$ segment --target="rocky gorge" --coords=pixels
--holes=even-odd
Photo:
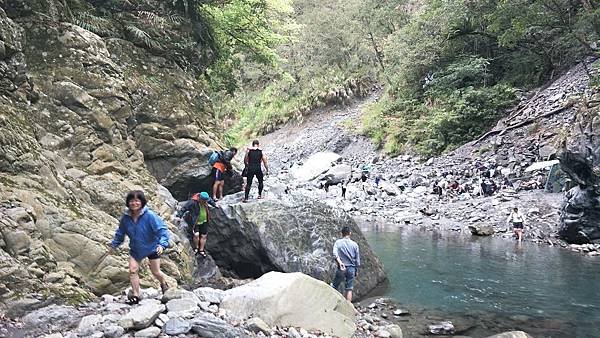
[[[356,305],[358,312],[327,285],[333,266],[329,252],[341,226],[350,224],[366,260],[357,289],[358,297],[366,296],[386,281],[385,271],[360,232],[359,224],[384,222],[411,229],[442,230],[471,234],[469,227],[491,226],[491,233],[509,238],[504,221],[510,208],[518,204],[533,220],[525,240],[567,246],[558,236],[557,223],[562,222],[562,232],[584,246],[572,248],[593,252],[597,247],[598,145],[593,135],[599,100],[597,90],[590,87],[582,65],[575,68],[549,86],[525,98],[488,135],[445,156],[424,162],[416,156],[386,157],[356,131],[365,104],[377,98],[377,90],[366,101],[326,100],[351,105],[316,110],[299,125],[289,124],[261,139],[276,175],[269,176],[265,200],[241,204],[239,176],[226,180],[227,196],[217,209],[208,244],[209,258],[201,263],[191,258],[185,233],[169,222],[172,244],[162,262],[173,286],[180,284],[190,290],[175,287],[164,295],[153,289],[149,272],[144,270],[145,301],[135,308],[122,304],[127,278],[125,249],[116,256],[103,256],[123,209],[123,195],[130,189],[141,188],[149,194],[152,207],[170,222],[175,205],[193,192],[210,189],[208,158],[213,149],[224,148],[202,82],[170,58],[153,52],[134,41],[116,37],[105,38],[60,18],[65,5],[58,1],[0,1],[0,234],[0,295],[1,333],[8,336],[109,337],[205,336],[210,337],[262,336],[297,337],[333,336],[384,337],[463,334],[469,330],[425,313],[408,315],[390,300],[378,299]],[[461,177],[478,160],[499,165],[517,179],[526,179],[521,171],[529,165],[558,155],[562,142],[574,151],[560,154],[563,169],[573,177],[577,185],[570,193],[561,215],[562,193],[549,194],[538,190],[519,192],[508,189],[490,197],[462,198],[427,194],[431,182],[446,173]],[[327,176],[355,179],[348,187],[348,200],[337,197],[339,185],[326,192],[318,184]],[[365,162],[374,168],[365,184],[356,181]],[[581,120],[579,133],[563,127]],[[497,337],[528,337],[522,331]],[[372,181],[376,175],[383,177],[379,185]],[[276,272],[302,272],[314,278],[301,275]]]
[[[115,303],[104,315],[110,316],[102,330],[94,329],[105,319],[88,311],[113,302],[108,294],[116,294],[128,284],[125,249],[112,256],[105,254],[123,208],[124,193],[132,189],[142,189],[147,193],[152,208],[168,221],[171,243],[161,263],[171,285],[216,281],[221,287],[232,280],[227,277],[256,278],[269,271],[303,272],[325,280],[333,265],[330,255],[332,243],[338,236],[339,224],[352,224],[366,252],[368,245],[351,219],[325,205],[307,204],[297,198],[241,207],[238,200],[222,204],[217,221],[219,228],[209,249],[218,254],[206,260],[208,266],[196,265],[185,237],[170,220],[178,199],[184,200],[194,191],[209,190],[211,183],[208,157],[213,150],[223,148],[216,133],[218,129],[201,81],[175,61],[125,37],[102,37],[65,19],[69,9],[65,3],[50,1],[2,1],[0,5],[0,67],[2,82],[0,88],[0,144],[0,240],[0,307],[2,314],[2,334],[12,336],[38,336],[58,331],[68,335],[72,326],[92,326],[74,333],[80,336],[119,336],[129,329],[140,329],[154,325],[154,316],[171,308],[151,300],[157,293],[146,294],[147,303],[129,313],[152,317],[143,322],[117,325],[120,305]],[[358,287],[357,295],[364,295],[385,281],[385,274],[375,255],[363,265],[366,277]],[[341,296],[321,282],[330,297],[337,299],[332,306],[354,315],[350,303],[340,302]],[[240,191],[241,178],[235,175],[226,179],[227,193]],[[141,268],[142,286],[153,285],[147,269]],[[103,295],[105,302],[79,305]],[[150,329],[135,336],[156,335],[156,327]],[[30,313],[23,318],[24,328],[12,320]],[[304,217],[313,217],[311,227],[306,227]],[[222,335],[222,327],[218,326],[214,334]],[[322,323],[336,322],[322,317]],[[347,325],[354,327],[353,318]],[[81,314],[91,314],[83,320]]]

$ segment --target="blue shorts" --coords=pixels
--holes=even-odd
[[[214,178],[215,176],[215,181],[222,181],[224,180],[223,175],[223,173],[218,169],[214,168],[215,175]]]
[[[330,285],[337,290],[342,281],[345,280],[345,290],[348,291],[353,290],[354,282],[356,274],[356,268],[352,266],[347,266],[343,272],[340,268],[336,269],[336,272],[333,283]]]

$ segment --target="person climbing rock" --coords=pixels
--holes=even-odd
[[[247,168],[247,182],[245,188],[245,195],[243,201],[247,203],[254,176],[258,181],[258,199],[261,199],[264,185],[263,183],[264,175],[268,175],[269,170],[268,167],[268,163],[266,158],[259,146],[259,141],[255,139],[252,143],[252,147],[247,150],[245,155],[244,162]],[[264,165],[265,171],[263,175],[263,173],[261,164]]]
[[[143,259],[148,258],[150,269],[154,277],[160,282],[160,286],[163,293],[169,288],[164,275],[160,269],[160,257],[164,250],[169,244],[169,237],[166,225],[160,217],[147,206],[147,201],[143,192],[139,190],[133,190],[126,195],[125,202],[127,208],[121,218],[113,240],[110,245],[109,254],[113,253],[123,242],[126,234],[129,238],[130,255],[129,262],[129,276],[132,288],[132,293],[129,297],[127,304],[137,304],[140,300],[140,282],[138,272],[140,263]]]
[[[206,258],[205,245],[206,245],[208,230],[208,225],[210,217],[209,205],[215,208],[218,207],[213,199],[212,200],[207,192],[193,194],[190,199],[181,209],[178,213],[177,217],[182,219],[186,224],[185,228],[193,233],[193,246],[195,254]]]
[[[508,224],[512,224],[513,229],[513,233],[517,238],[519,242],[522,241],[522,238],[524,226],[525,217],[520,212],[517,207],[514,207],[509,216],[507,220]]]
[[[231,162],[237,153],[237,148],[233,147],[225,151],[221,152],[217,160],[213,165],[212,171],[214,179],[213,190],[213,200],[217,201],[223,198],[224,182],[224,177],[225,173],[231,174],[232,170]]]
[[[341,229],[342,237],[335,242],[333,248],[333,253],[337,266],[334,279],[331,285],[333,288],[337,290],[342,281],[345,281],[345,287],[344,296],[348,301],[352,301],[352,296],[354,281],[358,274],[358,270],[360,266],[360,254],[358,244],[350,238],[352,233],[349,227],[346,226]]]

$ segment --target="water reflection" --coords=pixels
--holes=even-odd
[[[538,337],[600,337],[600,325],[597,321],[600,316],[600,273],[600,259],[582,256],[562,249],[496,238],[465,237],[451,233],[407,231],[390,231],[384,226],[366,228],[364,233],[375,251],[381,258],[390,277],[389,296],[405,304],[414,304],[460,316],[491,314],[490,323],[475,328],[472,335],[493,333],[500,329],[510,330],[520,328]]]

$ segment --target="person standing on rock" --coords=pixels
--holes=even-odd
[[[347,179],[342,181],[341,192],[342,193],[341,196],[344,200],[345,199],[347,188],[350,181],[350,178]]]
[[[258,199],[261,199],[264,185],[263,184],[264,175],[268,175],[268,163],[266,158],[262,151],[259,147],[259,141],[255,139],[252,143],[252,147],[247,150],[244,160],[247,170],[247,182],[245,188],[245,195],[243,201],[247,203],[254,176],[256,176],[258,183]],[[265,168],[265,173],[263,174],[261,163]]]
[[[513,233],[517,238],[520,243],[522,240],[522,235],[524,227],[524,223],[525,219],[521,212],[519,212],[518,208],[514,207],[509,216],[507,220],[508,224],[512,224],[513,229]]]
[[[224,174],[227,172],[232,173],[232,167],[231,162],[233,158],[237,153],[237,148],[231,146],[231,148],[221,153],[217,161],[213,165],[213,175],[214,179],[213,190],[213,200],[217,201],[218,200],[223,199],[224,181]]]
[[[177,217],[182,218],[185,223],[188,230],[192,230],[193,236],[193,245],[195,254],[206,258],[205,246],[207,239],[208,227],[208,223],[210,219],[209,205],[217,209],[216,203],[212,200],[207,192],[195,193],[178,213]]]
[[[117,247],[123,243],[126,234],[129,238],[130,255],[129,262],[129,276],[132,288],[132,295],[129,295],[128,304],[137,304],[140,300],[140,281],[138,273],[140,263],[143,259],[148,258],[150,269],[154,277],[160,282],[161,289],[163,294],[168,288],[164,274],[160,271],[160,256],[169,244],[169,237],[167,227],[161,218],[146,205],[147,201],[142,191],[138,190],[133,190],[128,193],[125,200],[127,208],[121,218],[113,240],[110,245],[109,253],[114,253]]]
[[[352,297],[354,281],[357,276],[360,265],[360,254],[358,244],[350,238],[352,233],[349,227],[345,226],[342,230],[342,238],[337,240],[334,244],[333,248],[333,252],[337,265],[335,276],[331,286],[337,290],[342,281],[345,281],[345,289],[344,296],[348,301],[352,301]]]

